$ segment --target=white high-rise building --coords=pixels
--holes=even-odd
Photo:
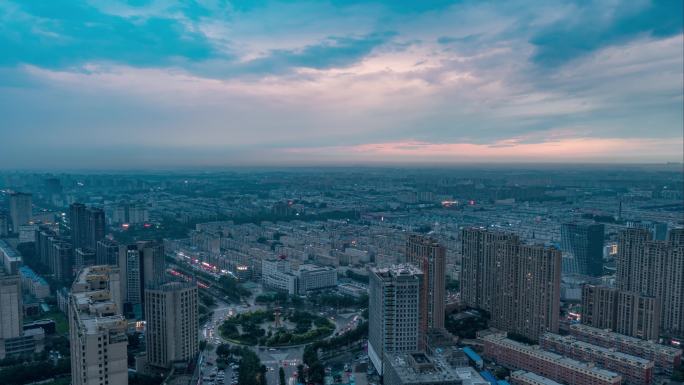
[[[383,269],[372,269],[370,274],[369,291],[369,342],[368,346],[369,356],[378,373],[383,374],[383,363],[385,354],[392,353],[415,352],[419,347],[420,332],[419,328],[420,314],[420,287],[422,276],[422,272],[413,265],[407,264]]]
[[[69,302],[69,313],[72,385],[126,385],[128,381],[127,350],[128,339],[126,334],[127,322],[121,313],[119,270],[113,266],[103,265],[87,267],[80,271],[73,284]]]
[[[146,337],[147,359],[149,365],[159,367],[168,368],[175,363],[186,363],[195,358],[199,350],[198,295],[197,283],[175,282],[169,282],[145,290]]]

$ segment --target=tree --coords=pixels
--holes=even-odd
[[[300,365],[297,366],[297,371],[298,383],[302,383],[302,384],[306,383],[306,380],[304,372],[304,366],[300,364]]]
[[[285,373],[283,368],[282,365],[279,369],[279,375],[280,385],[286,385]]]
[[[323,365],[319,360],[310,367],[309,372],[309,381],[314,383],[318,385],[319,384],[324,384],[325,378],[325,369]]]

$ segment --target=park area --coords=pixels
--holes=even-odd
[[[257,345],[273,347],[298,345],[313,342],[329,336],[335,331],[334,323],[322,316],[299,310],[286,310],[274,309],[272,310],[260,310],[239,314],[227,320],[220,326],[219,331],[222,337],[232,342],[245,345]]]

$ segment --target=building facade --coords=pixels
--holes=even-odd
[[[118,265],[119,259],[120,245],[116,241],[105,238],[97,242],[96,253],[96,264],[101,265]]]
[[[119,248],[119,265],[124,284],[122,288],[122,296],[124,299],[126,313],[132,313],[135,318],[140,319],[144,319],[144,291],[145,287],[158,284],[164,281],[165,267],[165,258],[163,244],[155,241],[143,241]]]
[[[469,228],[462,231],[462,263],[461,288],[462,298],[465,305],[482,309],[491,314],[491,326],[501,330],[517,333],[535,341],[545,332],[557,332],[559,323],[561,260],[561,252],[555,248],[538,245],[524,245],[516,235],[479,228]]]
[[[373,269],[370,274],[369,289],[369,334],[368,353],[371,361],[378,373],[382,374],[384,355],[390,353],[414,352],[418,349],[420,336],[419,324],[420,318],[420,293],[421,271],[408,263],[407,265],[399,265],[384,269]]]
[[[420,327],[422,335],[421,338],[421,343],[424,347],[429,328],[444,329],[446,293],[445,280],[446,275],[445,248],[438,243],[435,239],[418,235],[410,235],[407,240],[406,249],[406,262],[414,265],[422,271],[421,294],[421,307],[420,311],[421,315]]]
[[[667,240],[663,241],[653,240],[653,235],[649,230],[640,228],[629,228],[620,232],[618,246],[616,284],[621,291],[639,294],[645,297],[653,297],[652,306],[660,306],[660,314],[658,318],[660,333],[677,336],[684,336],[684,228],[673,229],[669,232]],[[650,305],[644,302],[643,306]],[[652,334],[642,333],[648,336]]]
[[[493,333],[482,338],[484,347],[484,355],[502,365],[514,370],[530,371],[558,382],[576,385],[620,385],[623,380],[622,376],[614,372],[599,368],[592,364],[588,364],[541,349],[537,346],[528,345],[506,338],[506,333]]]
[[[652,341],[646,341],[638,338],[626,336],[621,334],[602,329],[580,324],[574,324],[569,326],[570,335],[581,341],[607,348],[620,352],[640,357],[655,362],[656,373],[661,373],[672,374],[675,368],[679,366],[681,362],[682,350],[674,347],[662,345]]]
[[[582,304],[581,323],[598,328],[615,330],[617,319],[617,305],[618,289],[607,286],[586,284],[582,286]]]
[[[196,357],[199,351],[198,291],[197,283],[177,282],[167,282],[145,290],[146,337],[147,359],[149,365],[164,368],[170,368],[175,363],[187,364]]]
[[[72,385],[126,385],[128,381],[127,348],[127,322],[121,313],[120,283],[119,269],[109,266],[90,266],[81,270],[74,281],[69,299],[69,320]]]
[[[581,341],[571,336],[562,336],[550,333],[545,333],[540,340],[540,346],[544,349],[552,351],[570,358],[586,362],[591,362],[595,363],[603,368],[613,371],[623,376],[625,385],[648,385],[653,383],[654,367],[654,362],[643,358],[615,351],[611,349]]]
[[[32,194],[19,192],[11,193],[9,198],[10,216],[11,219],[13,232],[17,234],[19,233],[19,226],[27,224],[31,221],[32,215]]]
[[[563,274],[573,274],[593,276],[601,276],[603,273],[603,257],[604,225],[592,223],[565,223],[561,225],[561,251],[568,253],[573,257],[568,259],[571,263],[563,265]]]

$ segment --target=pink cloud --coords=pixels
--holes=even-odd
[[[503,140],[490,144],[460,143],[433,143],[414,140],[363,144],[351,146],[336,146],[305,148],[290,148],[285,151],[291,154],[354,160],[450,162],[487,161],[538,161],[589,162],[593,161],[610,162],[621,162],[638,160],[656,162],[682,160],[682,138],[663,139],[613,138],[583,138],[564,138],[535,143],[524,143],[517,138]]]

